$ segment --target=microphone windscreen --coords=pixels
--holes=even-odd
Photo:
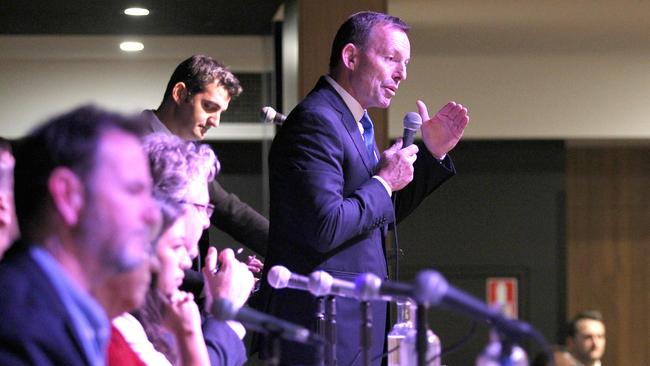
[[[260,114],[260,118],[261,122],[267,123],[271,123],[275,117],[277,112],[271,107],[267,106],[266,106],[261,109]]]
[[[438,272],[431,270],[423,270],[416,276],[415,285],[415,294],[416,300],[420,303],[424,303],[434,305],[439,305],[447,293],[450,287],[446,279]]]
[[[318,297],[320,296],[329,295],[331,291],[333,281],[333,277],[328,273],[324,271],[314,271],[309,277],[309,290],[313,295]]]
[[[278,289],[286,288],[288,285],[291,277],[291,273],[285,266],[276,265],[270,269],[267,275],[267,281],[273,288]]]
[[[358,298],[362,300],[373,300],[379,298],[379,295],[381,283],[381,279],[377,276],[371,273],[362,273],[356,277],[355,282],[355,290]]]
[[[421,129],[420,128],[422,124],[422,119],[420,115],[418,113],[414,112],[408,112],[405,116],[403,121],[403,125],[404,129],[415,130]]]

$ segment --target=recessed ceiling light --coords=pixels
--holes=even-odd
[[[127,42],[122,42],[120,45],[120,49],[126,52],[138,52],[144,49],[144,47],[143,43],[134,41],[125,41]]]
[[[130,8],[124,9],[124,14],[132,16],[144,16],[149,15],[149,10],[145,8],[144,8],[132,7],[134,8]]]

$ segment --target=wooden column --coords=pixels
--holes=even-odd
[[[296,69],[292,70],[283,69],[285,73],[295,73],[294,77],[290,76],[284,80],[293,85],[284,84],[285,89],[295,87],[295,100],[285,100],[286,113],[312,89],[320,76],[327,73],[332,42],[336,32],[341,24],[352,14],[359,11],[368,10],[383,12],[387,12],[387,0],[357,0],[353,1],[339,0],[326,1],[312,0],[292,0],[285,3],[285,27],[287,27],[285,41],[297,42],[297,51],[294,44],[289,45],[285,43],[285,49],[289,47],[290,57],[294,57],[298,60],[286,60]],[[378,147],[383,151],[388,145],[387,109],[372,109],[370,113],[375,126],[375,134]]]
[[[602,311],[606,327],[607,339],[606,350],[603,365],[650,365],[650,349],[648,343],[650,332],[650,249],[650,147],[619,147],[589,148],[568,148],[567,171],[567,314],[569,318],[579,311],[593,308]]]

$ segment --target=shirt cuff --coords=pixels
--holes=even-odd
[[[242,341],[246,334],[246,330],[244,326],[240,323],[236,321],[232,320],[227,320],[226,322],[237,335],[241,341]]]
[[[376,179],[383,185],[387,192],[390,197],[392,195],[392,191],[390,187],[384,179],[377,175],[374,175],[372,178]]]

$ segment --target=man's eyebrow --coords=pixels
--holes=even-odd
[[[215,107],[220,110],[225,110],[219,103],[211,100],[206,99],[206,100],[203,101],[210,107],[215,108]]]

